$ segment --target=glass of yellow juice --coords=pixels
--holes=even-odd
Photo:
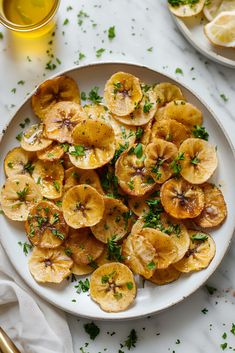
[[[19,33],[29,34],[34,35],[38,33],[44,33],[53,27],[53,21],[56,13],[59,7],[60,0],[0,0],[0,21],[3,25],[9,29]]]

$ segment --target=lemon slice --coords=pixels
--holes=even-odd
[[[235,10],[235,1],[233,0],[209,0],[211,1],[207,1],[203,9],[203,12],[208,21],[212,21],[217,15],[224,11],[231,11]]]
[[[221,13],[211,22],[207,24],[204,28],[205,33],[208,38],[213,44],[224,47],[235,47],[235,10],[233,11],[226,11]]]
[[[200,0],[196,1],[184,0],[177,1],[173,0],[168,0],[168,5],[171,12],[175,15],[179,17],[191,17],[196,15],[200,13],[201,12],[206,1],[207,0]]]

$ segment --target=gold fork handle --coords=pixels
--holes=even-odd
[[[21,353],[15,345],[4,331],[0,326],[0,353]]]

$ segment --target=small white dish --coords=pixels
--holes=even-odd
[[[32,277],[28,268],[28,259],[17,242],[25,242],[26,238],[23,223],[10,221],[5,216],[1,215],[0,239],[12,263],[20,275],[31,288],[40,296],[54,305],[72,314],[93,319],[114,320],[138,318],[159,312],[181,301],[201,287],[219,265],[225,254],[230,244],[235,226],[234,210],[235,198],[234,178],[235,172],[234,154],[229,140],[220,122],[206,104],[189,89],[169,77],[145,67],[122,63],[100,63],[77,68],[62,73],[70,76],[76,80],[81,90],[87,92],[95,86],[101,87],[98,94],[102,94],[105,82],[114,72],[121,71],[132,73],[147,83],[153,83],[167,81],[177,84],[182,90],[187,100],[198,107],[202,112],[204,119],[204,124],[210,135],[209,141],[218,147],[219,166],[212,180],[218,185],[220,184],[228,207],[228,217],[221,227],[210,232],[216,243],[216,255],[208,268],[200,272],[182,276],[178,281],[164,286],[156,286],[146,281],[143,289],[141,280],[135,304],[127,310],[117,313],[107,313],[101,310],[98,305],[93,302],[87,293],[77,294],[74,285],[77,283],[64,281],[61,285],[39,285]],[[4,184],[5,178],[3,167],[3,160],[8,151],[18,144],[16,137],[22,129],[18,126],[28,117],[33,122],[38,120],[31,111],[31,97],[29,97],[11,120],[2,137],[0,145],[0,158],[1,162],[0,177],[0,185]]]
[[[204,25],[208,23],[203,14],[198,15],[193,17],[182,19],[172,15],[179,29],[185,37],[195,49],[208,58],[214,61],[223,65],[231,68],[235,68],[235,48],[225,48],[213,45],[206,36],[203,29]]]

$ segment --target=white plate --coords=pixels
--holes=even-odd
[[[202,13],[198,15],[190,18],[182,19],[172,15],[179,29],[194,48],[210,59],[216,62],[229,67],[235,68],[235,48],[225,48],[212,45],[204,33],[203,29],[204,25],[208,23],[208,22]]]
[[[202,111],[204,118],[204,123],[210,134],[210,142],[218,146],[219,166],[213,180],[217,184],[222,184],[222,188],[228,207],[228,218],[222,227],[211,232],[216,243],[217,252],[212,262],[208,268],[200,272],[183,276],[177,282],[167,285],[158,287],[146,282],[145,288],[139,288],[136,300],[133,306],[126,311],[118,313],[104,313],[89,297],[86,293],[78,295],[74,287],[75,283],[69,283],[65,280],[62,285],[40,285],[34,281],[29,272],[27,264],[28,259],[23,253],[17,242],[25,240],[24,224],[10,221],[5,217],[1,215],[1,241],[12,263],[25,282],[37,293],[46,300],[70,313],[95,319],[127,319],[140,317],[158,312],[179,302],[199,288],[216,269],[226,252],[230,243],[235,225],[234,211],[235,197],[234,179],[235,171],[234,157],[230,142],[217,119],[205,104],[188,89],[166,76],[145,67],[121,63],[104,63],[86,66],[74,69],[65,73],[77,81],[81,91],[88,91],[95,86],[99,86],[101,95],[106,80],[115,72],[122,71],[133,73],[146,83],[152,83],[164,81],[173,82],[180,86],[187,100],[198,107]],[[32,123],[36,119],[33,115],[29,97],[12,119],[1,141],[0,148],[1,169],[0,174],[0,184],[4,183],[5,178],[2,165],[5,156],[10,149],[17,145],[16,136],[21,130],[19,125],[26,117],[30,117]],[[76,298],[76,303],[71,301]]]

